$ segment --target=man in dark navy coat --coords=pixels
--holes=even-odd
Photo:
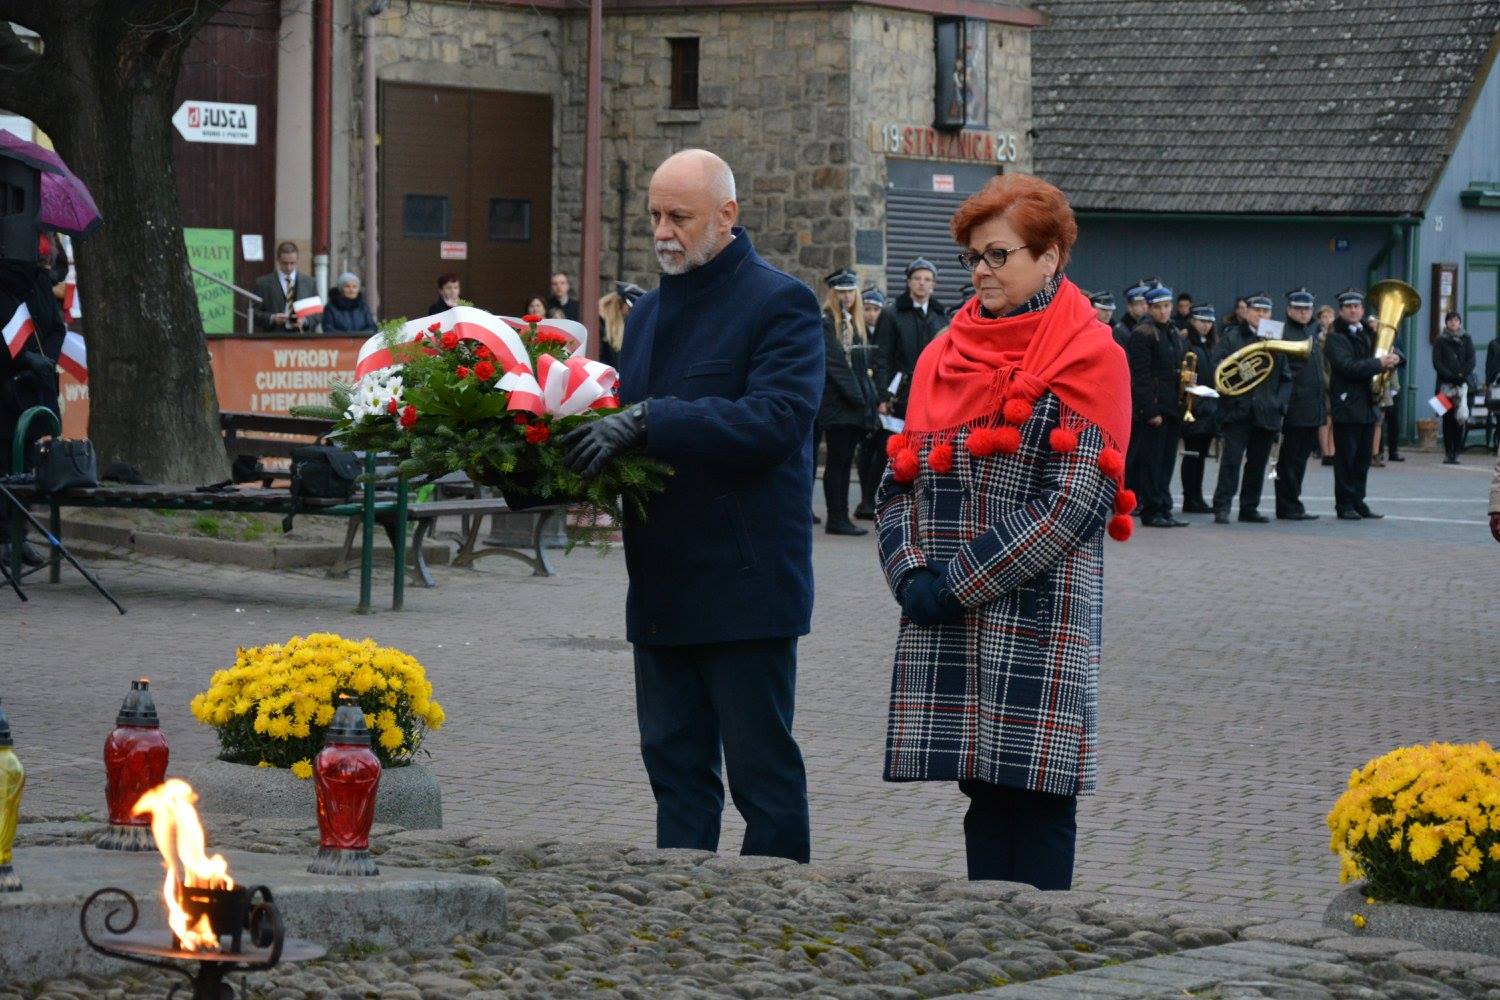
[[[811,289],[760,259],[738,220],[733,174],[720,158],[704,150],[685,150],[667,159],[652,176],[648,202],[662,283],[637,302],[628,319],[620,368],[621,410],[565,437],[570,467],[592,476],[613,456],[637,448],[675,468],[665,492],[651,499],[645,520],[627,519],[623,535],[628,573],[627,638],[634,644],[637,706],[643,757],[657,803],[657,846],[716,850],[724,799],[718,764],[722,750],[731,794],[747,825],[742,853],[809,860],[810,838],[804,766],[792,729],[798,637],[809,632],[813,594],[811,559],[812,427],[824,383],[824,346],[819,306]]]

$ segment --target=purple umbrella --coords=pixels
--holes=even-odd
[[[41,171],[40,210],[39,222],[45,228],[53,229],[77,238],[83,238],[92,233],[103,221],[95,203],[85,184],[74,175],[54,151],[20,138],[6,130],[0,129],[0,154],[20,161]]]

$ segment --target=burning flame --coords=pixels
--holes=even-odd
[[[166,870],[162,894],[168,911],[168,924],[185,950],[218,950],[219,942],[206,915],[200,915],[194,925],[180,903],[180,886],[222,889],[234,888],[234,883],[228,872],[228,861],[221,855],[206,856],[204,831],[194,805],[198,796],[187,782],[174,778],[142,795],[133,808],[132,815],[150,814],[152,830]]]

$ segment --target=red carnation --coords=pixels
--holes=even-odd
[[[915,451],[909,448],[901,451],[891,460],[892,470],[894,479],[900,483],[909,483],[914,481],[918,472],[918,460]]]
[[[1099,467],[1108,477],[1117,480],[1123,475],[1125,463],[1124,457],[1117,448],[1107,447],[1100,452],[1097,459]]]
[[[1117,514],[1109,520],[1107,530],[1109,535],[1115,540],[1122,543],[1128,540],[1133,532],[1133,522],[1129,516],[1122,514]]]
[[[944,443],[931,448],[927,460],[929,468],[936,473],[943,474],[951,472],[953,466],[954,456],[953,449],[950,444]]]
[[[558,332],[552,330],[539,332],[535,338],[537,343],[547,345],[551,344],[566,345],[569,339],[566,336]]]
[[[418,416],[418,412],[414,405],[407,405],[402,411],[399,420],[400,426],[408,428],[412,426],[417,422]]]
[[[441,340],[442,347],[447,350],[451,350],[457,347],[459,340],[457,332],[449,331],[442,335]]]
[[[483,344],[479,344],[475,349],[475,354],[480,360],[491,358],[493,355],[489,348]]]
[[[885,447],[888,458],[894,458],[902,451],[910,447],[910,443],[904,435],[895,434],[887,439]]]
[[[475,366],[473,370],[475,377],[482,381],[486,381],[495,375],[495,369],[493,364],[486,360],[481,360]]]
[[[1049,435],[1049,443],[1054,451],[1060,453],[1070,453],[1078,447],[1078,438],[1076,432],[1060,426],[1053,429]]]
[[[522,317],[522,322],[533,325],[540,323],[544,317],[536,314],[527,314]]]
[[[387,411],[393,415],[397,413],[399,409],[399,405],[396,399],[393,397],[388,400],[387,407]]]
[[[1013,396],[1005,402],[1003,409],[1003,417],[1007,423],[1019,425],[1025,423],[1031,414],[1031,406],[1023,399]]]
[[[441,329],[441,325],[438,321],[433,323],[428,326],[428,332],[435,334],[439,333]]]
[[[1021,443],[1021,434],[1015,427],[1003,426],[994,431],[995,436],[996,448],[1002,454],[1012,454],[1019,450]]]
[[[525,432],[525,438],[528,444],[538,445],[546,441],[550,436],[550,430],[548,426],[544,424],[537,424],[528,426]]]
[[[456,368],[455,373],[459,379],[466,379],[470,373],[470,369],[465,366],[461,365]]]
[[[1126,488],[1118,491],[1114,501],[1114,509],[1117,514],[1128,515],[1134,510],[1138,502],[1137,496],[1133,490]]]
[[[515,414],[513,418],[514,423],[521,426],[525,426],[529,424],[530,420],[530,415],[523,411]]]

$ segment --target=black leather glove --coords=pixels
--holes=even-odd
[[[562,445],[567,449],[564,461],[568,469],[588,479],[596,478],[611,459],[626,452],[644,446],[646,437],[647,403],[640,402],[625,409],[572,430],[561,438]]]
[[[939,567],[918,568],[910,572],[903,581],[901,591],[901,603],[904,614],[916,624],[929,627],[957,623],[963,619],[964,608],[954,595],[944,587],[944,575]]]

